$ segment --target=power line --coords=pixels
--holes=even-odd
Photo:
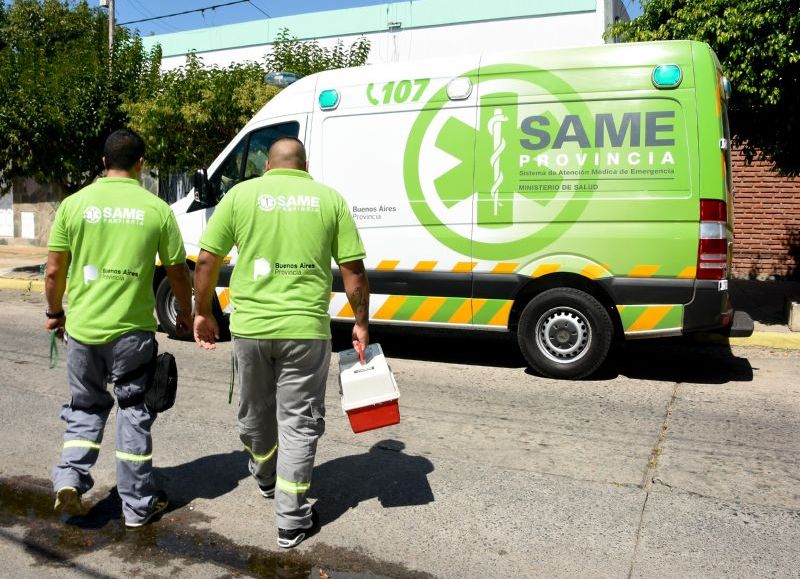
[[[251,5],[257,10],[269,18],[271,18],[271,16],[266,12],[258,6],[251,0],[248,0]]]
[[[208,10],[214,10],[218,8],[239,4],[246,3],[250,4],[269,17],[268,14],[253,4],[252,0],[235,0],[230,2],[218,4],[201,8],[153,17],[119,23],[120,26],[152,21],[167,18],[199,12],[203,13]]]

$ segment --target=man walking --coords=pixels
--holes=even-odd
[[[369,286],[363,264],[365,253],[353,219],[343,198],[334,190],[313,181],[308,173],[304,145],[296,138],[286,137],[276,140],[269,149],[266,175],[240,184],[229,191],[217,207],[200,241],[201,251],[195,273],[196,316],[194,326],[195,339],[202,348],[213,349],[219,333],[210,307],[222,260],[235,244],[239,253],[231,281],[231,296],[234,307],[231,323],[240,388],[239,429],[241,439],[250,456],[249,467],[264,497],[274,497],[279,547],[292,548],[318,529],[317,515],[307,499],[318,440],[324,430],[324,400],[331,348],[328,309],[332,279],[331,258],[339,265],[348,299],[355,314],[353,342],[366,348],[368,341]]]
[[[80,496],[94,486],[90,471],[99,455],[105,424],[114,403],[106,384],[112,382],[119,407],[116,418],[116,463],[117,485],[127,528],[143,526],[168,507],[166,495],[157,489],[153,476],[151,430],[155,416],[142,401],[148,377],[145,370],[156,354],[153,284],[156,254],[161,260],[179,305],[178,326],[188,333],[191,327],[191,283],[186,266],[184,247],[173,212],[166,203],[140,186],[145,142],[131,130],[117,130],[105,142],[103,161],[108,175],[62,201],[50,234],[46,279],[47,315],[46,329],[67,336],[67,370],[72,399],[62,407],[61,419],[67,422],[61,461],[53,470],[53,482],[56,493],[55,510],[71,516],[83,513]],[[69,316],[65,315],[62,304],[69,269]]]

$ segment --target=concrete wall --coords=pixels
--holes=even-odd
[[[55,184],[40,184],[32,179],[14,179],[12,191],[6,195],[12,203],[13,227],[13,236],[0,236],[0,243],[15,244],[46,245],[56,210],[60,202],[64,197],[64,193],[60,186]],[[7,205],[9,200],[4,200]]]

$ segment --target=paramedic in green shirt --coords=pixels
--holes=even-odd
[[[353,343],[366,348],[368,338],[369,287],[363,264],[365,252],[349,208],[339,193],[313,180],[307,172],[306,152],[302,142],[289,136],[276,139],[269,149],[265,175],[234,186],[219,203],[201,239],[201,251],[195,272],[196,313],[194,327],[195,339],[202,348],[213,349],[219,332],[211,310],[212,297],[223,258],[236,246],[239,253],[229,286],[234,310],[230,321],[240,388],[239,429],[241,439],[250,456],[249,467],[264,497],[273,498],[278,530],[278,546],[291,549],[318,529],[317,515],[307,499],[318,439],[324,431],[324,400],[331,348],[328,310],[332,280],[331,258],[338,264],[354,316]]]
[[[153,282],[157,254],[179,305],[178,326],[188,334],[191,328],[191,284],[185,261],[184,247],[173,211],[166,203],[140,186],[145,143],[135,132],[122,129],[111,134],[105,143],[103,160],[107,175],[65,199],[60,205],[51,230],[45,288],[48,305],[46,330],[67,336],[67,371],[72,400],[63,406],[60,417],[66,424],[61,462],[53,470],[56,510],[68,516],[84,514],[80,496],[94,486],[90,470],[99,456],[105,423],[115,402],[106,386],[112,382],[118,405],[115,440],[117,485],[127,528],[142,527],[167,508],[167,496],[158,489],[153,478],[151,428],[156,415],[147,408],[142,399],[148,377],[145,371],[156,353]],[[69,311],[65,314],[62,299],[68,288]]]

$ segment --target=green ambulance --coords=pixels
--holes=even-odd
[[[195,196],[174,204],[190,257],[198,254],[197,243],[216,203],[233,184],[262,174],[269,144],[279,135],[297,136],[307,145],[310,175],[344,195],[365,243],[371,291],[371,323],[514,332],[527,363],[544,376],[575,379],[589,375],[602,364],[614,339],[665,337],[703,331],[720,331],[737,337],[752,334],[752,320],[731,306],[728,290],[733,246],[733,208],[727,104],[731,89],[712,50],[702,42],[670,41],[539,52],[494,53],[329,71],[303,78],[284,89],[247,124],[210,167],[196,176]],[[335,276],[329,311],[333,321],[353,318],[339,278]],[[234,308],[224,274],[217,292],[219,311],[230,312]],[[169,288],[159,287],[161,324],[169,328]]]

